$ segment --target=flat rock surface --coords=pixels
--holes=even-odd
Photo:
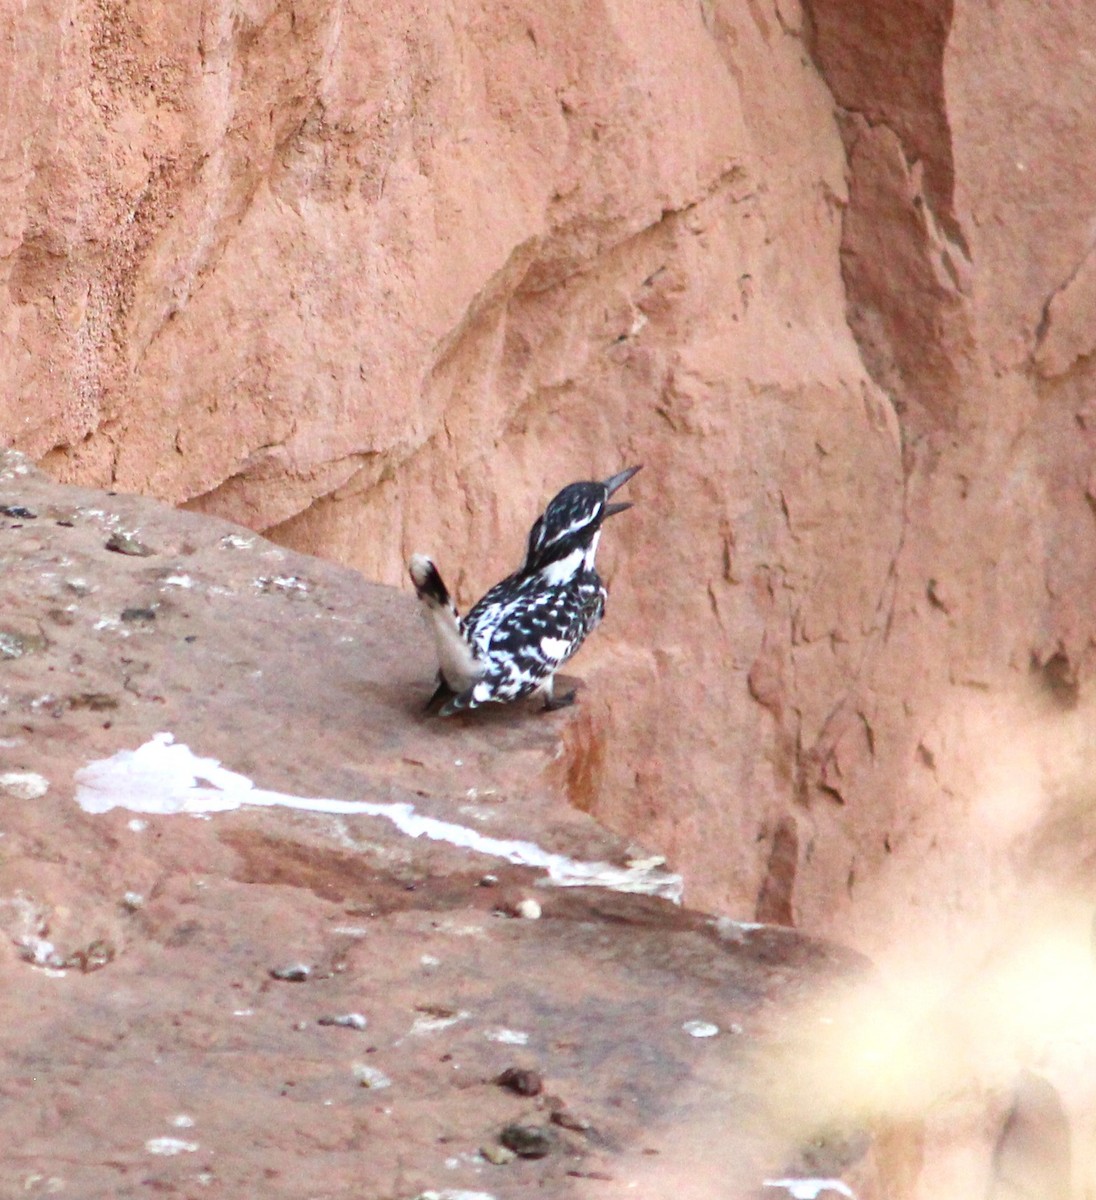
[[[582,709],[545,716],[519,707],[447,723],[420,713],[431,686],[430,645],[411,596],[368,584],[353,572],[285,551],[228,524],[131,497],[59,487],[10,456],[0,461],[0,962],[0,1116],[5,1132],[0,1195],[308,1197],[525,1196],[779,1196],[793,1193],[764,1181],[841,1174],[863,1199],[871,1193],[866,1138],[828,1126],[822,1109],[789,1102],[804,1054],[831,1018],[816,1008],[830,987],[864,974],[863,959],[785,930],[721,922],[673,903],[677,880],[645,849],[624,844],[565,803],[563,779],[585,736]],[[530,1071],[523,1095],[495,1081],[509,1067]],[[503,1142],[547,1153],[507,1160]]]

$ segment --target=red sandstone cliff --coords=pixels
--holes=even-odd
[[[532,514],[562,482],[641,461],[636,510],[611,530],[602,553],[613,597],[604,629],[574,666],[590,682],[571,738],[573,801],[616,829],[661,847],[686,877],[691,902],[838,936],[884,960],[950,983],[1091,912],[1091,709],[1096,301],[1092,214],[1096,209],[1096,32],[1084,3],[796,0],[558,6],[299,3],[175,7],[70,1],[5,16],[0,432],[60,480],[137,491],[243,522],[289,546],[337,558],[394,585],[411,550],[435,551],[466,602],[512,565]],[[1077,1097],[1076,1056],[1036,1043],[989,1072],[989,1088],[1034,1065]]]

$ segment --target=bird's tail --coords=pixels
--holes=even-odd
[[[424,555],[414,555],[409,562],[410,575],[425,614],[433,630],[439,665],[439,687],[428,707],[438,700],[461,694],[483,676],[484,667],[463,632],[457,608],[433,561]]]
[[[432,609],[448,610],[456,621],[458,617],[457,609],[443,580],[434,562],[426,555],[416,554],[411,557],[409,564],[409,572],[419,599]]]

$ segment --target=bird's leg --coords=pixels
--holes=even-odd
[[[544,697],[543,712],[551,712],[573,705],[576,699],[577,689],[572,690],[557,697],[554,693],[554,676],[549,676],[540,690]]]
[[[463,692],[455,693],[449,688],[449,697],[439,711],[439,717],[449,717],[477,706],[474,701],[474,685]]]
[[[438,680],[436,689],[424,706],[423,711],[430,712],[443,702],[452,697],[454,693],[445,680],[440,670],[437,677]]]

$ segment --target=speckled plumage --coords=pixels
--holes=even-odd
[[[567,661],[602,619],[607,593],[595,570],[581,572],[570,582],[561,586],[546,587],[537,575],[514,575],[494,586],[471,610],[462,624],[463,632],[486,669],[483,678],[475,686],[469,707],[491,700],[508,701],[531,693]]]
[[[607,593],[594,564],[603,519],[631,505],[607,503],[610,495],[640,469],[635,466],[603,482],[581,482],[569,485],[554,497],[530,530],[525,559],[520,569],[492,587],[461,620],[434,564],[422,555],[412,559],[411,576],[434,628],[441,666],[435,699],[444,698],[442,716],[488,703],[507,703],[538,691],[544,694],[547,708],[559,707],[573,700],[573,694],[556,699],[552,690],[554,674],[577,650],[603,617]]]

